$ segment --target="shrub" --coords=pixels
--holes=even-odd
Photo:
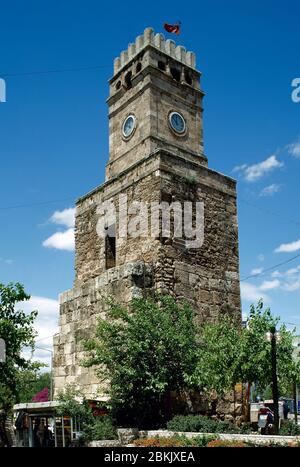
[[[155,438],[141,439],[135,440],[133,444],[138,447],[183,447],[184,445],[180,439],[175,437],[165,438],[153,437]]]
[[[168,438],[164,437],[159,438],[159,437],[144,439],[139,439],[134,441],[134,445],[138,447],[206,447],[208,443],[217,438],[214,436],[200,436],[190,439],[184,436],[173,436]]]
[[[117,433],[116,429],[113,424],[111,418],[107,416],[102,416],[104,417],[95,418],[93,423],[86,426],[84,430],[84,439],[88,441],[99,440],[111,440],[117,438]]]
[[[213,440],[207,444],[207,447],[225,447],[238,448],[247,447],[247,445],[245,442],[241,441],[219,440]]]
[[[295,436],[300,434],[300,427],[293,422],[295,421],[289,420],[283,423],[280,429],[280,435],[285,436]]]
[[[184,446],[185,447],[207,447],[207,444],[212,441],[218,439],[217,436],[212,436],[214,435],[208,436],[210,435],[206,435],[202,436],[198,436],[194,438],[190,439],[183,437],[182,438],[186,440]]]
[[[241,433],[241,429],[232,423],[228,421],[217,421],[213,420],[208,417],[200,415],[177,415],[171,420],[167,423],[167,428],[172,431],[191,432],[214,433]],[[243,431],[244,434],[247,431]],[[250,431],[248,427],[248,432]],[[244,429],[247,430],[247,428]]]
[[[193,176],[186,176],[185,175],[184,180],[188,185],[196,185],[197,183],[197,178]]]
[[[223,421],[217,422],[217,432],[222,433],[236,433],[240,432],[240,431],[239,427],[235,426],[234,424],[229,421],[225,421],[227,420]]]
[[[167,424],[167,428],[172,431],[193,432],[200,432],[213,433],[217,431],[217,422],[205,416],[197,415],[186,415],[188,416],[181,415],[177,415],[171,420]]]
[[[253,431],[251,423],[247,422],[245,423],[244,423],[239,427],[240,431],[240,433],[245,434],[249,434]]]

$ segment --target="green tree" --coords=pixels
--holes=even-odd
[[[48,388],[50,393],[51,381],[51,374],[48,372],[40,373],[41,364],[37,363],[36,367],[32,367],[31,369],[27,369],[19,373],[19,402],[22,403],[31,402],[34,395],[36,394],[45,388]]]
[[[105,371],[105,377],[110,380],[110,393],[113,412],[119,423],[141,426],[155,426],[170,416],[168,402],[168,397],[171,390],[180,391],[189,386],[189,375],[194,371],[197,347],[196,336],[197,330],[192,309],[186,304],[177,304],[173,298],[165,296],[157,300],[151,299],[135,299],[128,310],[117,304],[111,303],[105,319],[99,319],[95,338],[87,342],[85,347],[89,352],[89,358],[84,362],[85,366],[100,365],[99,375]]]
[[[114,439],[117,437],[116,429],[112,422],[110,415],[103,415],[99,417],[95,417],[88,402],[81,392],[73,385],[67,385],[64,390],[59,392],[57,396],[57,399],[60,404],[56,409],[56,414],[59,416],[71,416],[78,430],[79,428],[81,433],[80,444],[93,440]]]
[[[251,304],[248,324],[242,333],[243,338],[242,340],[240,360],[240,374],[241,380],[251,383],[255,383],[260,390],[263,390],[272,382],[271,344],[266,337],[267,333],[273,328],[276,328],[279,336],[277,347],[277,368],[279,388],[284,395],[294,380],[300,378],[300,368],[293,358],[293,340],[294,332],[288,331],[283,323],[280,326],[280,318],[273,316],[269,308],[264,310],[262,300],[255,306]]]
[[[273,327],[277,327],[280,338],[277,345],[278,380],[281,393],[284,395],[293,382],[300,377],[300,367],[293,359],[293,332],[288,331],[284,325],[279,325],[280,318],[272,316],[270,308],[264,309],[261,301],[255,306],[251,305],[248,324],[244,329],[240,323],[228,316],[224,316],[216,323],[208,323],[199,328],[199,347],[196,367],[191,379],[193,383],[206,392],[215,391],[220,395],[232,390],[236,383],[240,382],[255,383],[258,390],[262,391],[272,382],[271,347],[271,343],[267,340],[266,335]]]
[[[36,334],[33,324],[37,314],[36,310],[28,314],[16,308],[17,303],[29,300],[30,296],[25,292],[24,288],[20,283],[6,285],[0,284],[0,337],[4,340],[6,347],[6,357],[4,362],[0,363],[0,398],[1,426],[3,427],[4,423],[14,404],[19,402],[20,388],[20,373],[24,371],[32,369],[32,363],[22,355],[22,350],[24,346],[34,348],[34,341]],[[2,427],[2,437],[6,437]]]
[[[76,420],[79,425],[83,426],[91,424],[93,420],[92,410],[89,406],[88,402],[82,394],[77,388],[72,385],[67,385],[64,390],[59,392],[57,396],[57,401],[60,403],[56,410],[57,415],[61,417],[66,415],[71,417]]]
[[[234,385],[240,381],[240,360],[243,338],[243,330],[241,326],[241,322],[229,315],[224,315],[219,322],[214,323],[210,322],[204,324],[198,328],[198,341],[197,356],[194,370],[190,376],[190,382],[200,389],[207,395],[213,393],[222,396],[228,391],[233,389]]]

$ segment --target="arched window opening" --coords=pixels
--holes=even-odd
[[[171,67],[170,71],[173,78],[178,82],[180,82],[181,74],[180,70],[178,68],[172,67]]]
[[[192,85],[193,83],[192,77],[191,76],[189,72],[187,71],[189,70],[185,70],[184,74],[184,78],[187,84]]]
[[[131,82],[132,77],[132,73],[130,70],[125,76],[125,85],[127,89],[131,89],[132,87],[132,80]]]
[[[161,71],[165,71],[166,70],[166,66],[165,62],[161,61],[158,61],[158,67]]]

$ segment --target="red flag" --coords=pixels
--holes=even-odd
[[[164,28],[167,32],[172,33],[174,33],[178,35],[180,34],[180,27],[181,23],[179,22],[178,24],[172,25],[171,25],[167,23],[164,24]]]

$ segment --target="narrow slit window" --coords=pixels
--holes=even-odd
[[[110,226],[107,230],[107,234],[105,238],[105,251],[106,269],[108,269],[112,268],[116,266],[116,241],[115,230],[115,226]]]

